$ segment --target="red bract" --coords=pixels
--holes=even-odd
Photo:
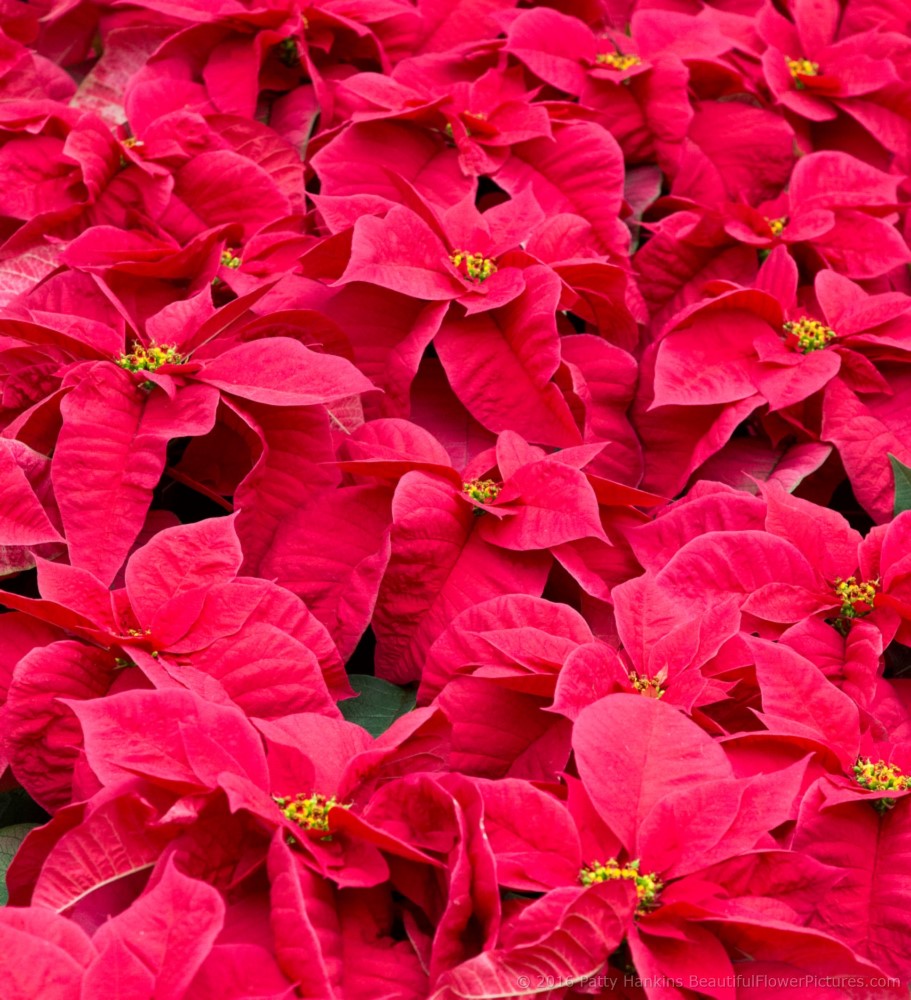
[[[42,803],[56,806],[68,801],[71,769],[75,759],[71,713],[62,709],[57,698],[88,699],[125,686],[188,687],[218,703],[242,705],[251,715],[263,718],[279,717],[292,708],[336,714],[333,698],[351,693],[335,648],[322,626],[290,593],[266,581],[237,576],[242,556],[230,518],[167,529],[130,557],[125,574],[126,587],[110,592],[86,571],[42,561],[39,582],[43,600],[6,595],[5,602],[33,616],[37,648],[18,662],[7,697],[9,751],[19,778]],[[41,621],[53,627],[61,640],[46,646]],[[65,630],[88,642],[64,639]],[[278,616],[284,622],[281,630],[271,624]]]
[[[386,833],[360,817],[376,782],[428,766],[436,770],[446,735],[428,712],[398,728],[398,744],[393,734],[375,746],[366,732],[349,723],[303,714],[285,716],[280,724],[261,723],[258,731],[237,708],[216,705],[178,687],[160,691],[129,691],[92,701],[70,702],[84,733],[86,761],[92,772],[82,775],[86,786],[101,787],[87,803],[65,810],[27,842],[23,855],[40,870],[33,901],[62,910],[87,899],[91,908],[101,886],[153,866],[166,850],[191,874],[229,886],[263,862],[269,839],[277,829],[296,841],[308,868],[345,886],[373,886],[385,880],[388,869],[381,850],[424,864],[438,863],[391,831]],[[97,840],[106,824],[122,846],[117,856],[105,856]],[[82,823],[68,830],[66,820],[82,810]]]
[[[50,233],[68,238],[78,235],[80,225],[109,224],[126,227],[135,214],[155,216],[168,196],[164,171],[147,170],[128,161],[121,170],[121,145],[101,118],[49,100],[6,101],[0,119],[0,132],[4,141],[0,153],[0,168],[4,191],[0,212],[6,219],[5,236],[16,230],[15,246],[25,239]]]
[[[395,121],[354,123],[343,130],[313,156],[311,164],[320,180],[320,195],[335,199],[354,199],[353,207],[361,213],[371,213],[399,200],[397,176],[407,180],[429,204],[444,208],[455,203],[476,189],[473,180],[462,175],[457,152],[439,132],[422,130]]]
[[[893,915],[904,907],[909,888],[906,880],[893,878],[890,873],[905,870],[909,848],[908,814],[906,801],[885,810],[874,809],[875,801],[846,801],[828,781],[822,779],[805,799],[794,836],[794,847],[817,859],[842,870],[845,874],[826,897],[813,923],[844,941],[892,975],[904,976],[909,960],[909,942],[906,929]],[[860,926],[878,928],[875,935],[857,934]]]
[[[357,896],[349,889],[343,897],[301,863],[300,858],[277,833],[270,848],[268,866],[271,883],[272,924],[278,963],[290,978],[310,990],[332,996],[351,997],[394,987],[403,997],[417,998],[427,994],[427,975],[410,943],[395,939],[389,931],[394,909],[391,900],[374,891]]]
[[[801,157],[794,169],[786,195],[752,209],[736,209],[724,227],[730,235],[753,246],[772,247],[781,243],[796,253],[808,253],[811,265],[817,261],[851,278],[877,277],[909,261],[911,254],[907,244],[891,223],[898,200],[898,179],[845,153],[820,152]],[[857,254],[858,238],[862,232],[869,246],[869,253]]]
[[[160,880],[129,909],[101,926],[92,941],[99,954],[86,971],[82,985],[83,993],[92,991],[101,996],[113,976],[117,979],[119,989],[132,991],[138,995],[150,989],[163,997],[177,998],[183,996],[221,929],[225,905],[219,893],[207,884],[181,875],[172,863],[165,867]]]
[[[621,942],[623,923],[633,904],[628,887],[617,885],[600,887],[590,891],[559,889],[519,911],[513,920],[502,927],[496,947],[461,964],[443,977],[432,997],[436,1000],[461,1000],[516,988],[514,984],[538,982],[568,983],[583,981],[602,968],[609,953]]]
[[[7,572],[25,568],[27,563],[17,563],[16,551],[44,543],[62,542],[62,538],[52,523],[36,491],[36,486],[45,496],[45,503],[54,511],[46,495],[47,463],[43,457],[16,440],[4,440],[0,449],[0,495],[3,505],[0,509],[0,542],[5,552],[4,561],[8,567]]]
[[[673,177],[694,115],[686,86],[699,90],[704,77],[736,75],[718,58],[731,48],[732,40],[722,35],[709,17],[693,17],[675,12],[635,10],[624,31],[595,32],[575,18],[544,8],[519,13],[508,26],[506,50],[529,68],[536,77],[581,101],[619,142],[629,162],[655,159]]]
[[[487,598],[514,592],[541,593],[549,564],[545,553],[510,552],[490,544],[479,534],[474,508],[454,482],[419,472],[410,472],[400,482],[393,501],[390,563],[381,586],[372,624],[379,640],[378,671],[389,679],[404,682],[418,678],[424,652],[449,621],[462,609]]]
[[[814,123],[835,121],[840,111],[851,118],[888,152],[899,154],[902,163],[908,163],[907,118],[902,114],[900,99],[896,110],[896,98],[907,90],[901,77],[911,55],[907,40],[896,32],[873,30],[838,38],[839,8],[834,4],[826,3],[811,7],[807,5],[795,6],[793,24],[767,4],[762,9],[759,22],[760,35],[769,45],[763,55],[763,70],[769,86],[779,103],[795,115]]]
[[[516,143],[551,134],[550,118],[545,107],[529,102],[534,92],[529,92],[517,71],[502,72],[492,68],[472,81],[452,80],[459,70],[450,57],[435,56],[401,61],[389,77],[378,74],[359,74],[340,83],[335,92],[336,108],[344,104],[351,121],[402,119],[420,122],[430,128],[442,128],[454,141],[460,153],[460,165],[465,175],[494,173],[509,155],[509,147]]]
[[[708,510],[695,511],[690,527],[697,530],[657,574],[657,582],[689,603],[703,595],[742,595],[742,611],[769,622],[797,622],[816,614],[825,614],[844,635],[855,619],[870,615],[888,642],[900,626],[899,617],[907,615],[903,557],[893,543],[906,532],[907,517],[901,516],[886,530],[878,530],[864,541],[835,512],[820,512],[814,505],[789,496],[777,483],[763,489],[765,499],[764,532],[749,522],[721,532],[715,524],[707,529],[701,519]],[[686,532],[686,505],[682,505],[676,523]]]
[[[694,189],[692,196],[682,188],[682,204],[671,198],[668,206],[677,209],[655,224],[655,235],[636,257],[645,295],[659,328],[683,307],[699,300],[706,283],[719,278],[750,285],[756,273],[756,251],[767,251],[783,244],[810,274],[826,266],[853,279],[877,278],[906,263],[911,255],[905,238],[895,226],[899,179],[850,155],[828,151],[812,153],[797,160],[786,191],[775,198],[759,197],[755,206],[727,195],[718,183]]]
[[[813,301],[813,306],[798,301],[797,269],[782,247],[775,248],[759,272],[756,291],[722,290],[715,297],[684,309],[662,332],[655,348],[652,400],[638,422],[649,439],[665,430],[667,422],[686,420],[691,426],[693,455],[684,470],[674,470],[676,485],[710,454],[704,443],[705,425],[710,422],[711,447],[719,450],[734,427],[732,417],[740,418],[764,405],[809,437],[835,441],[842,421],[837,400],[852,393],[888,392],[888,385],[876,362],[900,363],[911,331],[908,311],[911,299],[895,292],[869,296],[857,284],[828,270],[817,273],[812,293],[805,288],[800,298]],[[845,447],[845,461],[860,497],[878,515],[883,505],[870,502],[871,491],[849,445]],[[871,466],[887,457],[879,449],[868,457]]]
[[[612,553],[603,523],[610,527],[615,517],[622,522],[632,504],[656,504],[660,498],[581,472],[601,449],[584,446],[547,455],[540,449],[531,447],[516,434],[502,433],[494,453],[480,454],[462,475],[411,471],[400,480],[392,500],[391,560],[378,595],[374,626],[379,642],[377,668],[392,680],[418,679],[421,654],[456,614],[472,604],[508,593],[540,594],[549,566],[548,549],[586,591],[599,570],[598,557],[609,567]]]
[[[639,919],[629,930],[630,953],[642,975],[685,980],[692,970],[709,968],[718,980],[734,971],[724,946],[725,924],[801,928],[808,922],[813,906],[790,895],[789,884],[809,878],[831,886],[837,878],[819,866],[813,872],[799,855],[767,850],[776,846],[768,831],[793,818],[805,760],[776,775],[736,780],[721,746],[673,709],[654,700],[630,695],[612,695],[587,709],[577,722],[573,741],[585,789],[611,832],[597,860],[586,860],[581,877],[586,884],[625,878],[637,886]],[[740,856],[775,872],[760,890],[758,872],[749,878],[751,898],[738,900],[737,881],[727,884],[731,867],[723,861]],[[681,939],[701,948],[698,965],[676,948],[674,942]],[[620,799],[613,791],[621,783],[630,794]],[[617,862],[617,840],[629,860]],[[863,961],[845,955],[848,964],[863,969]],[[632,739],[618,737],[622,732],[634,734]],[[615,857],[603,860],[608,850]],[[782,895],[778,906],[771,902]]]
[[[898,0],[518,3],[514,0],[152,0],[0,6],[0,661],[0,860],[1,994],[15,1000],[289,1000],[474,1000],[536,996],[557,1000],[791,1000],[796,990],[812,1000],[907,1000],[911,760],[911,277],[910,22]]]
[[[462,303],[468,315],[505,305],[522,292],[524,282],[509,261],[501,258],[526,240],[543,215],[533,199],[528,197],[505,203],[502,210],[493,209],[483,215],[475,209],[473,199],[456,205],[441,220],[427,207],[415,202],[419,213],[404,206],[392,208],[382,220],[372,216],[361,216],[354,225],[350,261],[339,282],[364,281],[425,300],[445,300]],[[521,266],[524,262],[520,256],[516,262]]]
[[[10,948],[14,948],[23,959],[10,974],[7,990],[11,1000],[26,1000],[42,993],[58,997],[62,1000],[79,1000],[84,972],[95,958],[96,953],[88,936],[72,922],[44,909],[5,909],[0,916],[0,935]]]
[[[886,523],[894,510],[894,479],[876,458],[893,454],[903,460],[908,456],[906,441],[906,412],[900,401],[906,385],[906,373],[899,367],[887,370],[889,386],[886,391],[860,395],[848,387],[836,384],[826,390],[826,417],[822,431],[823,436],[837,447],[858,499],[877,522]]]
[[[34,345],[47,357],[48,381],[61,387],[18,417],[18,429],[43,419],[53,425],[53,407],[59,406],[62,424],[56,438],[51,471],[72,563],[96,574],[106,585],[112,579],[141,529],[152,495],[164,469],[167,444],[173,437],[205,435],[213,426],[219,395],[279,406],[319,404],[367,390],[372,386],[346,359],[311,351],[295,340],[279,336],[266,342],[267,347],[214,339],[239,314],[237,309],[215,312],[198,298],[196,316],[176,313],[190,323],[168,342],[160,342],[156,332],[172,328],[174,313],[168,310],[149,321],[149,341],[124,352],[119,335],[102,327],[103,342],[82,342],[71,336],[23,322],[6,322],[7,337],[19,346]],[[95,443],[103,434],[108,438],[105,449],[98,453]]]
[[[481,603],[457,616],[429,650],[419,691],[419,701],[435,700],[452,724],[452,762],[463,772],[486,777],[519,776],[532,780],[546,780],[568,762],[570,729],[566,720],[548,711],[561,682],[580,655],[609,659],[613,651],[596,641],[579,614],[540,599],[515,595]],[[508,714],[510,718],[523,721],[521,726],[502,728],[495,720]]]

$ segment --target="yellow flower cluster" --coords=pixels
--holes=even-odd
[[[116,362],[121,367],[128,371],[134,372],[143,371],[154,371],[163,365],[168,364],[180,365],[186,362],[186,358],[180,355],[174,345],[151,345],[147,347],[134,343],[132,352],[121,356]]]
[[[795,85],[797,89],[803,89],[804,85],[801,78],[804,77],[814,77],[818,75],[820,69],[819,64],[805,58],[800,58],[794,59],[786,56],[787,67],[792,77],[795,81]]]
[[[783,326],[788,335],[788,339],[798,351],[805,354],[820,350],[826,347],[828,343],[836,337],[835,331],[817,320],[807,317],[803,317],[797,321],[786,322]]]
[[[328,820],[328,815],[332,809],[337,808],[347,809],[351,806],[339,803],[334,796],[328,798],[324,795],[315,793],[308,797],[300,793],[292,798],[282,797],[276,797],[275,800],[284,816],[304,829],[328,833],[329,829]]]
[[[665,691],[661,686],[659,680],[640,675],[635,671],[631,671],[628,676],[634,690],[646,697],[655,699],[659,699],[664,696]]]
[[[852,576],[846,579],[837,579],[835,583],[835,591],[842,601],[840,616],[847,618],[856,618],[867,614],[873,610],[873,603],[880,583],[879,578],[871,581],[858,582],[856,577]]]
[[[897,765],[887,764],[881,759],[874,763],[869,757],[863,758],[859,757],[853,767],[855,779],[860,786],[871,791],[903,791],[909,787],[909,779]],[[874,806],[881,812],[885,812],[895,806],[896,800],[892,798],[885,798],[873,801]]]
[[[492,480],[473,480],[469,482],[463,483],[463,492],[472,499],[483,504],[489,503],[497,497],[500,491],[500,487]]]
[[[637,913],[641,915],[657,907],[657,897],[664,885],[654,873],[640,874],[640,860],[634,860],[621,865],[616,858],[610,858],[605,862],[595,861],[589,866],[581,869],[579,879],[583,886],[615,880],[625,880],[634,881],[638,899]]]
[[[635,55],[614,52],[610,53],[601,53],[596,56],[596,63],[621,72],[641,64],[641,58]]]
[[[462,250],[457,250],[451,254],[449,259],[458,270],[469,280],[481,283],[498,270],[493,260],[482,255]]]
[[[777,237],[781,235],[788,222],[788,217],[770,218],[766,217],[765,221],[767,222],[773,236]]]

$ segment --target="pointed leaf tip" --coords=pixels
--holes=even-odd
[[[376,738],[384,732],[400,717],[415,708],[416,695],[414,690],[398,686],[371,675],[349,675],[349,681],[359,697],[341,702],[339,706],[343,716],[347,721],[359,725]]]

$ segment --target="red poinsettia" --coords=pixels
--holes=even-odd
[[[39,440],[54,448],[51,472],[72,563],[109,584],[138,535],[166,462],[165,450],[171,438],[204,435],[212,428],[220,394],[275,406],[320,404],[369,390],[372,386],[346,359],[310,350],[297,340],[279,336],[257,344],[219,337],[263,292],[259,292],[220,311],[213,310],[206,292],[188,304],[177,303],[148,320],[145,339],[125,351],[122,333],[97,323],[65,333],[25,321],[2,321],[10,351],[31,348],[40,358],[47,383],[29,384],[29,398],[17,402],[18,415],[6,433]],[[108,445],[99,451],[95,443],[100,432],[107,436]]]
[[[15,643],[19,658],[9,680],[6,702],[7,743],[14,772],[35,798],[50,807],[64,804],[70,800],[72,768],[79,756],[72,714],[60,704],[59,698],[88,699],[115,690],[145,686],[194,690],[218,704],[235,705],[260,718],[277,718],[290,710],[317,711],[336,717],[335,699],[351,693],[338,653],[326,631],[295,596],[272,583],[238,575],[243,555],[230,517],[162,530],[127,561],[124,587],[111,591],[87,571],[42,560],[38,572],[41,600],[4,593],[2,602],[24,613],[1,622],[22,637]],[[281,630],[274,625],[277,616],[284,622]]]

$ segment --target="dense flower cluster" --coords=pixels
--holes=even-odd
[[[0,10],[0,750],[4,795],[26,796],[39,821],[6,825],[8,906],[0,910],[0,992],[5,1000],[470,1000],[532,996],[637,1000],[906,1000],[911,968],[911,345],[911,6],[889,0],[206,0],[5,0]]]

